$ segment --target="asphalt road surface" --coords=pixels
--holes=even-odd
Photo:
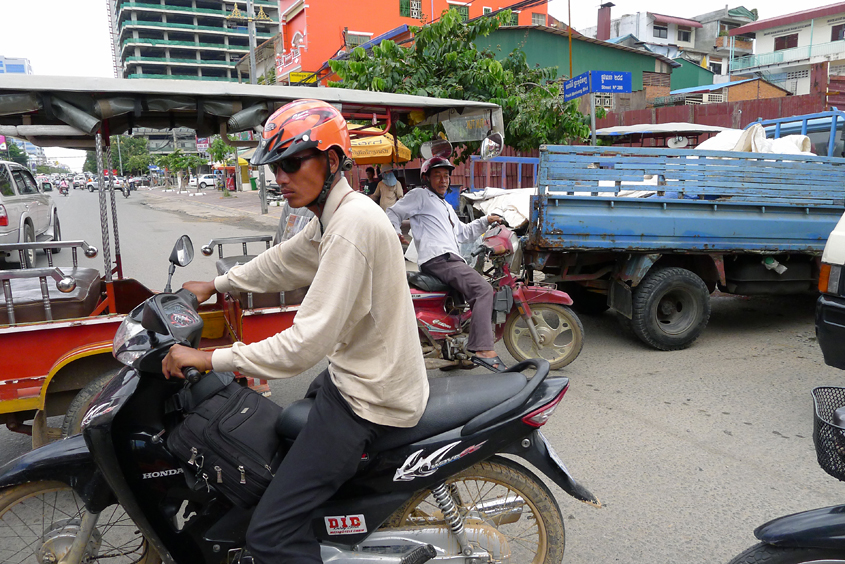
[[[755,542],[752,530],[768,519],[811,508],[837,504],[845,500],[845,487],[818,467],[812,441],[812,387],[845,384],[842,372],[825,366],[813,332],[813,296],[750,298],[714,295],[711,321],[702,336],[687,350],[668,353],[651,350],[623,332],[610,312],[596,317],[582,317],[586,335],[582,355],[561,373],[571,379],[570,390],[543,431],[575,477],[603,501],[603,509],[589,508],[552,486],[564,516],[567,533],[566,564],[625,563],[663,564],[725,562]],[[144,204],[145,194],[118,200],[125,270],[152,288],[163,288],[170,246],[180,234],[189,233],[197,246],[215,236],[270,232],[269,223],[254,219],[204,219],[178,211],[157,211]],[[100,246],[96,195],[77,191],[59,202],[66,239],[83,237]],[[284,405],[300,397],[319,367],[297,378],[270,383],[274,400]],[[4,430],[0,432],[0,463],[25,452],[29,439]],[[214,262],[198,253],[193,265],[177,273],[174,283],[211,277]],[[502,345],[497,349],[506,361],[512,361]],[[102,269],[101,257],[91,265]]]

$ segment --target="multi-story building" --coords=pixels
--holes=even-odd
[[[32,68],[29,59],[23,58],[11,58],[0,55],[0,74],[14,73],[15,74],[33,74]]]
[[[634,14],[627,14],[606,24],[588,28],[579,31],[586,36],[605,41],[619,38],[628,39],[636,43],[638,47],[674,59],[684,50],[695,48],[696,32],[703,26],[696,20],[664,15],[650,12],[638,12]],[[599,11],[599,21],[609,18],[611,3],[606,3]]]
[[[158,78],[237,81],[235,66],[240,58],[249,53],[247,21],[230,18],[234,13],[245,16],[247,0],[109,0],[112,45],[116,76],[126,78]],[[261,43],[279,32],[279,3],[271,0],[253,0],[255,16],[266,16],[270,21],[256,22],[256,42]]]
[[[369,0],[364,10],[360,3],[331,0],[280,0],[281,34],[276,57],[276,77],[278,82],[288,82],[291,72],[316,72],[329,60],[341,52],[354,48],[390,31],[405,26],[419,25],[437,18],[444,11],[454,7],[465,19],[475,18],[515,4],[511,25],[549,25],[547,3],[540,3],[531,8],[518,9],[524,2],[516,3],[512,0],[506,2],[486,0],[475,1],[441,0]]]
[[[694,48],[686,49],[682,55],[686,59],[696,63],[714,73],[714,83],[729,82],[729,61],[734,58],[750,55],[753,51],[753,38],[742,35],[733,36],[729,35],[729,31],[753,22],[758,19],[756,10],[749,10],[744,7],[726,8],[693,17],[703,26],[696,31]]]
[[[731,37],[744,37],[755,36],[755,54],[733,60],[730,71],[733,75],[746,76],[760,76],[784,87],[796,95],[812,93],[811,68],[821,62],[826,66],[830,75],[845,75],[845,2],[753,22],[728,31]]]
[[[42,165],[47,163],[47,158],[45,154],[44,149],[33,144],[28,141],[11,137],[6,138],[14,143],[22,150],[27,153],[29,160],[29,166],[34,170],[36,165]]]
[[[610,20],[611,2],[602,5],[598,15],[599,25],[580,31],[586,36],[656,52],[673,59],[682,57],[712,71],[716,82],[727,82],[729,77],[727,61],[732,57],[748,55],[752,52],[752,43],[750,38],[744,36],[730,37],[727,32],[756,20],[756,13],[741,6],[736,8],[726,8],[690,18],[684,18],[648,12],[624,15],[618,19]],[[602,19],[609,21],[602,26]]]

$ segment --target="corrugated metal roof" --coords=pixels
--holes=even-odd
[[[744,25],[729,31],[730,36],[742,35],[746,33],[783,26],[827,16],[839,14],[845,12],[845,2],[844,2],[816,8],[800,11],[758,21]]]
[[[572,34],[573,41],[582,41],[616,49],[622,50],[658,59],[667,64],[673,68],[678,68],[680,64],[667,57],[659,54],[632,48],[592,38],[582,35],[578,35]],[[567,37],[567,31],[546,26],[510,26],[501,28],[502,30],[511,29],[532,29],[546,33],[550,33]]]
[[[671,91],[669,95],[674,95],[690,93],[706,92],[710,92],[727,88],[755,80],[759,80],[757,77],[743,80],[726,83],[706,85],[702,85],[688,88]]]

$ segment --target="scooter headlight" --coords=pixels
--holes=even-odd
[[[140,322],[135,320],[130,317],[126,317],[116,332],[113,342],[113,354],[118,361],[126,365],[130,366],[144,354],[149,348],[149,338],[146,331]]]

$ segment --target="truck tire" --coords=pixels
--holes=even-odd
[[[655,349],[667,351],[684,349],[690,345],[700,334],[707,324],[710,314],[709,290],[703,280],[694,273],[686,269],[676,267],[658,268],[649,273],[633,291],[633,305],[632,328],[637,337]]]

